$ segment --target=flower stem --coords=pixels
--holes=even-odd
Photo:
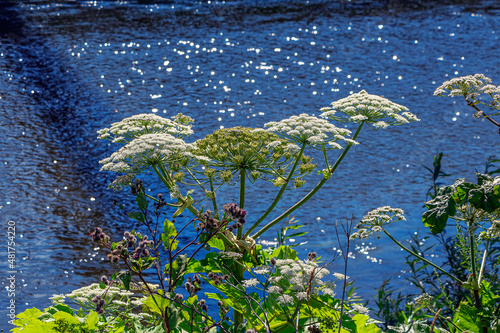
[[[246,173],[246,169],[242,169],[240,172],[240,192],[239,205],[240,209],[244,209],[245,201],[245,193]],[[242,225],[239,229],[238,227],[237,235],[237,239],[241,239],[243,235],[243,227]]]
[[[302,148],[297,156],[295,161],[287,178],[285,184],[283,184],[280,190],[276,196],[274,200],[266,211],[252,226],[245,234],[244,236],[245,238],[270,214],[273,210],[281,198],[284,193],[295,170],[306,146],[306,144],[303,144]]]
[[[210,189],[212,197],[213,208],[214,210],[214,214],[216,218],[219,218],[219,214],[217,205],[215,192],[214,189],[213,182],[212,178],[209,179],[210,185]]]
[[[488,252],[489,242],[490,244],[490,239],[488,239],[486,243],[485,249],[484,252],[481,266],[478,279],[478,284],[480,287],[481,283],[482,277],[484,270],[487,256]]]
[[[154,165],[153,168],[155,172],[164,185],[166,186],[169,191],[171,191],[171,189],[166,179],[166,175],[163,175],[163,170],[160,165],[160,170],[158,170],[158,166]],[[187,207],[186,207],[194,216],[198,216],[199,212],[198,210],[191,205]],[[183,196],[179,194],[180,196],[178,199],[183,205],[186,199]]]
[[[463,284],[463,281],[462,281],[456,277],[447,272],[443,269],[420,255],[409,249],[402,244],[398,241],[383,228],[382,227],[383,232],[395,243],[404,250],[426,263],[430,265],[441,272],[446,275],[460,284]]]
[[[273,220],[266,225],[251,237],[254,239],[258,238],[260,236],[266,231],[285,218],[301,206],[311,198],[324,184],[328,179],[324,177],[310,192],[294,205],[278,217]],[[353,144],[349,143],[334,165],[329,171],[330,175],[332,175],[345,157]],[[360,132],[364,122],[361,122],[351,140],[355,140]]]

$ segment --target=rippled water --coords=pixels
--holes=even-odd
[[[474,170],[483,171],[486,157],[497,154],[498,133],[488,122],[471,119],[471,111],[460,101],[431,96],[437,85],[454,76],[483,73],[500,83],[498,44],[500,29],[500,8],[495,1],[473,1],[465,5],[439,5],[428,3],[412,6],[388,6],[383,2],[345,2],[311,1],[307,4],[289,1],[165,2],[154,4],[119,1],[60,2],[34,1],[0,5],[1,40],[0,49],[0,126],[4,134],[0,144],[0,214],[4,231],[9,220],[16,221],[17,260],[16,293],[17,312],[33,306],[47,307],[47,296],[97,281],[99,276],[112,270],[103,253],[91,243],[88,234],[98,224],[115,236],[135,226],[111,204],[119,195],[105,188],[113,176],[99,173],[98,162],[113,150],[96,139],[95,131],[130,115],[146,112],[169,116],[182,112],[196,118],[195,137],[200,138],[218,128],[241,125],[255,127],[299,113],[319,114],[319,109],[362,88],[406,106],[423,120],[418,123],[377,132],[365,130],[335,176],[296,216],[309,232],[301,253],[314,250],[331,259],[337,247],[334,223],[353,214],[359,218],[368,210],[385,204],[404,208],[409,222],[391,227],[394,234],[404,239],[421,228],[420,217],[429,183],[422,165],[431,165],[435,152],[444,151],[444,170],[456,176],[472,178]],[[358,293],[368,300],[384,279],[391,277],[399,288],[405,288],[403,260],[398,249],[383,238],[354,244],[348,274],[357,281]],[[248,213],[264,211],[268,192],[274,189],[263,187],[249,191]],[[303,193],[291,193],[277,211],[284,209]],[[235,192],[230,190],[220,196],[228,201],[235,201]],[[0,304],[4,310],[9,300],[4,289]],[[2,273],[8,272],[6,253],[1,261]],[[343,266],[337,261],[330,270],[339,271]],[[263,238],[273,242],[274,231]]]

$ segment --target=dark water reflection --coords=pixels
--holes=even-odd
[[[222,126],[262,126],[266,122],[305,112],[313,114],[335,100],[363,89],[405,105],[422,119],[420,123],[378,132],[364,131],[360,138],[361,144],[347,157],[335,180],[325,187],[317,197],[295,215],[310,231],[303,253],[313,249],[331,258],[337,245],[333,222],[354,214],[359,217],[368,210],[385,204],[404,208],[409,222],[392,227],[400,239],[421,228],[419,217],[429,182],[421,165],[430,165],[437,150],[445,152],[445,170],[454,175],[471,177],[475,170],[482,171],[485,158],[496,153],[498,136],[488,122],[471,119],[470,111],[458,102],[432,97],[433,90],[443,81],[457,75],[484,73],[499,83],[498,36],[500,32],[500,9],[496,1],[471,1],[438,5],[433,1],[393,2],[348,2],[312,1],[308,4],[285,1],[172,2],[140,3],[123,1],[109,2],[64,2],[35,1],[1,4],[0,87],[0,126],[4,135],[0,143],[0,214],[5,231],[8,220],[17,222],[17,310],[47,306],[47,296],[97,281],[97,277],[112,270],[109,263],[97,264],[106,256],[89,241],[88,233],[98,224],[116,236],[134,226],[110,203],[118,196],[104,188],[113,176],[99,173],[98,162],[112,150],[95,138],[95,131],[125,117],[144,112],[172,115],[182,111],[196,119],[196,139]],[[383,239],[355,245],[349,275],[358,281],[359,293],[368,299],[385,278],[392,277],[399,287],[404,287],[402,258],[397,258],[398,250]],[[248,192],[254,212],[265,210],[266,194],[274,189],[265,187]],[[235,200],[235,191],[221,193],[221,201]],[[290,203],[304,193],[289,193]],[[9,301],[4,289],[1,307]],[[6,260],[2,259],[2,272],[8,272]],[[273,241],[274,231],[265,240]],[[285,202],[277,208],[288,208]]]

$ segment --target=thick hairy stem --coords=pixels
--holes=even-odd
[[[304,149],[306,148],[306,144],[303,144],[302,148],[297,156],[291,169],[289,175],[286,180],[285,184],[283,184],[280,190],[276,196],[274,200],[266,211],[252,226],[245,234],[245,238],[256,228],[260,225],[260,224],[273,210],[274,209],[284,193],[299,162],[303,154]]]
[[[262,235],[266,231],[282,220],[287,217],[311,198],[324,184],[328,179],[324,177],[310,192],[294,205],[278,217],[273,220],[266,225],[260,230],[251,237],[255,239]],[[331,176],[347,154],[351,147],[353,143],[349,143],[334,165],[329,171],[330,175]],[[359,125],[352,139],[355,140],[360,132],[364,122],[359,124]]]

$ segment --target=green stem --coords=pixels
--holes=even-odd
[[[462,281],[456,277],[445,271],[445,270],[428,260],[416,253],[412,251],[406,247],[398,241],[383,228],[382,227],[383,232],[394,242],[400,247],[407,252],[433,267],[446,275],[460,284],[463,284],[463,281]]]
[[[482,277],[484,270],[489,246],[490,240],[488,239],[486,243],[485,249],[484,252],[481,266],[478,279],[478,286],[482,285],[481,284]]]
[[[246,173],[246,169],[242,169],[240,172],[240,192],[239,205],[240,209],[244,209],[245,201],[245,193]],[[238,227],[237,235],[237,239],[242,239],[243,233],[243,229],[242,225],[239,229]]]
[[[473,277],[474,285],[475,288],[477,283],[478,278],[476,264],[476,259],[475,252],[476,252],[474,236],[469,226],[468,234],[469,232],[470,249],[470,253],[471,269]]]
[[[292,167],[288,177],[287,176],[286,182],[287,183],[283,184],[279,192],[274,200],[266,211],[252,226],[245,234],[244,237],[245,239],[254,229],[258,227],[263,220],[271,213],[279,201],[284,193],[299,162],[302,156],[304,149],[305,151],[306,144],[304,143]]]
[[[219,218],[219,214],[217,205],[216,201],[216,197],[214,189],[213,184],[212,178],[209,179],[210,185],[210,189],[212,197],[212,199],[211,199],[213,204],[214,214],[216,218]]]
[[[328,179],[324,177],[310,192],[294,205],[282,214],[266,225],[251,237],[254,239],[258,238],[260,236],[266,231],[285,218],[301,206],[311,198],[324,184]],[[349,143],[334,165],[330,170],[330,176],[333,174],[344,158],[347,154],[353,144]],[[360,132],[364,122],[361,122],[351,140],[355,140]]]
[[[160,170],[158,170],[158,166],[154,164],[153,168],[155,172],[160,179],[162,181],[169,191],[171,191],[171,189],[169,185],[167,180],[167,176],[161,166],[159,166]],[[199,212],[198,210],[191,205],[186,208],[195,216],[198,216]],[[179,193],[180,197],[178,199],[183,205],[186,199],[180,194]]]

